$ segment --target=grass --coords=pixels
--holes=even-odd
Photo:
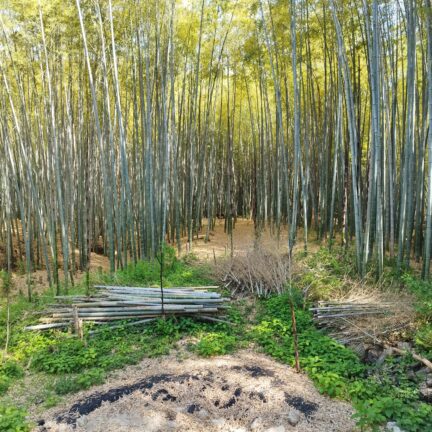
[[[259,301],[237,300],[228,312],[230,321],[235,322],[235,326],[204,323],[188,318],[172,318],[156,321],[148,326],[140,328],[132,327],[102,332],[93,338],[85,337],[85,343],[62,331],[53,331],[41,333],[23,331],[24,326],[35,320],[32,310],[42,310],[46,304],[53,301],[53,292],[36,298],[31,306],[21,297],[11,305],[12,331],[9,354],[0,367],[0,421],[0,430],[26,431],[28,427],[23,409],[38,406],[41,411],[57,404],[70,394],[104,382],[111,371],[136,363],[145,357],[155,357],[166,354],[182,337],[191,336],[197,341],[189,349],[198,355],[206,357],[231,353],[238,349],[252,345],[284,363],[293,364],[294,356],[289,299],[286,294]],[[354,353],[316,329],[299,289],[294,290],[301,366],[314,382],[319,391],[330,396],[351,401],[356,409],[356,419],[361,430],[376,430],[386,420],[396,421],[407,432],[418,432],[432,429],[432,407],[419,400],[418,383],[407,378],[413,359],[406,357],[391,357],[380,366],[370,367],[362,363]],[[313,298],[324,298],[336,290],[341,290],[341,278],[353,277],[350,255],[341,256],[341,250],[320,249],[318,253],[302,258],[320,277],[313,289]],[[398,283],[403,283],[418,299],[418,329],[413,336],[418,351],[427,356],[432,356],[432,290],[429,283],[419,281],[415,276],[406,274]],[[165,286],[188,286],[213,284],[209,269],[192,259],[178,260],[169,250],[166,255]],[[147,286],[159,284],[159,264],[141,262],[111,275],[97,273],[91,275],[92,283],[110,283]],[[0,314],[0,344],[4,344],[5,314],[3,310]],[[84,283],[73,288],[72,293],[84,293],[86,288]],[[297,286],[303,289],[307,277],[301,276],[296,279]],[[396,278],[388,271],[388,277]],[[20,409],[13,408],[18,404]]]

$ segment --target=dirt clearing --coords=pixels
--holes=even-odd
[[[209,431],[251,431],[346,432],[354,430],[354,422],[351,418],[353,410],[349,404],[320,395],[307,377],[263,355],[250,351],[242,351],[235,354],[206,359],[191,357],[181,361],[173,355],[155,359],[146,359],[138,365],[117,372],[106,384],[78,394],[65,405],[54,408],[38,419],[39,426],[35,430],[40,432],[69,431],[85,432],[186,431],[196,432]]]

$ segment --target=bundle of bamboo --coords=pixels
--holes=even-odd
[[[344,344],[356,343],[367,340],[374,340],[377,336],[381,336],[389,335],[402,329],[409,325],[411,317],[411,308],[402,308],[399,303],[395,302],[324,302],[320,301],[317,307],[310,308],[314,315],[314,319],[318,326],[328,331],[330,336]]]
[[[202,320],[228,323],[221,314],[227,307],[228,298],[223,297],[218,293],[207,289],[218,288],[214,286],[206,287],[180,287],[163,289],[147,287],[103,286],[95,286],[97,293],[93,296],[56,296],[57,303],[50,305],[39,320],[41,324],[26,327],[27,330],[43,330],[62,327],[67,327],[73,324],[79,333],[84,321],[96,324],[105,324],[115,321],[128,321],[121,325],[132,325],[145,324],[152,321],[161,316],[172,315],[195,316]],[[118,324],[110,327],[117,328]]]

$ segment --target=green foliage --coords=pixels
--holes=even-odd
[[[56,382],[55,387],[55,392],[60,395],[71,393],[90,388],[93,385],[102,384],[105,379],[105,372],[101,369],[95,368],[86,371],[76,376],[70,377],[62,377]]]
[[[321,247],[318,252],[307,256],[304,262],[308,269],[307,271],[303,272],[296,282],[298,287],[306,292],[310,300],[323,299],[327,299],[331,298],[335,291],[339,291],[344,288],[341,279],[346,275],[355,274],[355,269],[353,264],[355,261],[354,251],[348,250],[344,248],[334,246],[331,250],[326,247]]]
[[[430,281],[422,280],[406,272],[401,278],[407,288],[416,296],[418,300],[416,306],[417,311],[423,320],[432,322],[432,285]]]
[[[27,432],[31,430],[26,420],[26,414],[24,410],[12,407],[9,407],[0,405],[0,431],[15,432]]]
[[[360,401],[355,404],[356,412],[353,417],[357,420],[357,425],[364,430],[366,429],[376,431],[380,430],[379,425],[386,421],[393,420],[404,430],[414,432],[423,432],[432,428],[432,406],[424,403],[412,402],[407,402],[401,399],[398,399],[392,396],[383,396],[379,395],[376,397]]]
[[[301,368],[306,371],[320,392],[331,396],[351,400],[356,408],[355,417],[361,430],[377,430],[382,423],[389,420],[396,421],[399,426],[408,432],[416,432],[432,430],[432,407],[419,401],[417,384],[408,379],[408,371],[414,360],[408,357],[390,358],[383,365],[374,369],[367,368],[350,349],[346,348],[316,329],[309,312],[298,308],[301,304],[298,300],[296,314]],[[251,339],[258,343],[266,353],[286,363],[294,365],[294,352],[291,321],[291,314],[287,294],[281,296],[273,297],[261,303],[260,322],[251,329]]]
[[[365,369],[355,354],[350,350],[344,347],[315,329],[310,312],[300,309],[296,309],[296,318],[301,367],[306,370],[321,392],[333,396],[347,398],[349,378],[362,375]],[[259,324],[253,327],[252,332],[253,339],[263,348],[265,352],[282,361],[294,365],[294,347],[292,334],[291,313],[287,294],[274,297],[263,303],[262,320]]]
[[[0,374],[3,374],[11,378],[21,378],[24,376],[24,372],[22,368],[16,361],[10,360],[6,360],[4,363],[0,364]]]
[[[14,379],[18,379],[22,377],[24,373],[21,367],[15,362],[11,360],[8,360],[0,364],[0,395],[5,394],[8,390]]]
[[[42,345],[40,350],[33,353],[32,369],[51,374],[61,374],[74,373],[91,368],[99,367],[105,370],[112,370],[128,364],[134,364],[140,361],[145,356],[150,357],[168,353],[170,347],[178,336],[166,336],[154,337],[156,328],[162,326],[158,323],[146,329],[119,329],[115,332],[107,330],[88,340],[87,344],[80,340],[66,336],[62,334],[48,344]]]
[[[230,353],[234,351],[237,346],[237,341],[235,337],[224,333],[206,333],[201,339],[194,347],[194,349],[198,354],[202,356],[207,357],[218,355],[222,355]]]
[[[186,257],[182,259],[177,259],[175,248],[164,246],[164,260],[163,287],[184,286],[193,286],[210,285],[214,282],[211,278],[209,268],[203,265],[195,263],[192,257]],[[118,271],[114,276],[106,275],[102,275],[102,282],[110,283],[114,282],[121,285],[132,284],[139,286],[160,286],[160,265],[157,259],[150,261],[140,261],[136,264],[130,264],[126,269]]]
[[[417,332],[415,338],[416,345],[422,348],[427,351],[432,351],[432,325],[423,325]]]
[[[8,271],[0,270],[0,277],[1,291],[2,295],[6,297],[9,296],[12,286],[12,282],[11,275]]]
[[[11,381],[9,377],[3,374],[0,374],[0,395],[5,394],[9,388],[11,383]]]

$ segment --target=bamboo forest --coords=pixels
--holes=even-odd
[[[0,0],[0,431],[187,431],[338,432],[361,431],[426,432],[432,430],[432,17],[431,0]]]

